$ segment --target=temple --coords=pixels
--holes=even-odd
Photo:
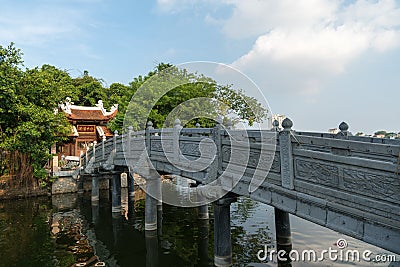
[[[58,155],[55,163],[58,165],[58,160],[72,160],[79,161],[80,156],[85,153],[87,147],[95,141],[99,142],[109,137],[113,136],[112,132],[106,127],[107,123],[117,115],[118,109],[118,105],[116,104],[111,107],[110,111],[107,111],[103,106],[102,100],[99,100],[95,107],[80,106],[74,105],[70,98],[67,98],[65,103],[61,104],[58,110],[64,112],[68,120],[72,126],[72,131],[69,136],[69,141],[61,144],[57,144],[57,148],[51,152]]]

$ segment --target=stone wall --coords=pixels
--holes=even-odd
[[[84,191],[91,191],[92,183],[92,179],[90,177],[86,177],[84,181],[84,186],[83,184]],[[109,179],[100,179],[99,182],[99,189],[101,190],[105,189],[109,189],[110,188],[109,184]]]
[[[56,194],[73,193],[77,192],[77,184],[76,180],[71,177],[59,177],[53,182],[52,187],[52,194]]]
[[[77,192],[77,181],[71,177],[59,177],[53,182],[52,187],[52,194],[56,194],[73,193]],[[110,180],[106,178],[101,178],[99,181],[99,189],[101,190],[110,188]],[[83,185],[84,191],[91,191],[92,181],[91,177],[86,176],[84,180],[84,184]],[[128,186],[127,179],[127,174],[122,172],[121,177],[121,187],[123,188]]]

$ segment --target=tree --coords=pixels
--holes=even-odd
[[[40,68],[22,70],[22,52],[14,47],[13,43],[6,47],[0,46],[0,54],[2,59],[0,63],[0,91],[0,149],[6,153],[2,163],[6,166],[7,174],[15,180],[15,186],[23,186],[27,189],[37,186],[37,178],[45,178],[46,173],[43,168],[50,156],[49,149],[55,142],[63,140],[70,133],[71,129],[64,114],[56,113],[55,111],[60,101],[72,92],[73,88],[68,74],[49,65],[45,65]]]
[[[118,115],[109,125],[112,130],[122,130],[124,120],[127,125],[132,125],[135,130],[144,129],[147,120],[151,120],[155,128],[170,127],[173,125],[173,120],[167,120],[168,116],[175,118],[179,118],[186,127],[194,127],[198,121],[203,127],[212,127],[216,124],[213,118],[218,114],[223,114],[226,118],[234,112],[238,115],[235,119],[235,123],[240,120],[246,121],[251,125],[255,122],[261,122],[266,116],[265,108],[254,98],[245,95],[242,90],[234,90],[231,85],[219,85],[212,79],[201,74],[191,73],[184,69],[180,69],[170,64],[161,63],[156,67],[154,71],[149,72],[147,76],[140,76],[134,79],[129,85],[130,89],[126,91],[126,94],[120,98]],[[133,96],[135,97],[135,101],[129,103]],[[175,113],[171,116],[171,112]]]
[[[374,136],[382,135],[386,135],[387,132],[385,130],[381,130],[376,132],[375,131]]]
[[[71,97],[75,104],[85,106],[93,106],[97,104],[98,100],[102,100],[105,108],[109,109],[112,105],[109,100],[109,95],[107,95],[107,91],[102,84],[102,80],[93,77],[89,75],[88,71],[84,71],[83,77],[79,77],[72,80],[73,85],[75,89],[75,93]]]

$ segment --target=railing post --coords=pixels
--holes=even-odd
[[[86,147],[85,152],[85,165],[89,164],[88,163],[88,153],[89,147],[87,144],[86,146],[85,149]]]
[[[343,138],[347,138],[350,135],[352,135],[348,132],[349,126],[346,122],[341,122],[339,126],[339,129],[340,131],[337,135]]]
[[[281,173],[282,187],[290,189],[294,189],[294,172],[293,159],[291,139],[291,128],[293,125],[292,121],[286,117],[282,123],[283,130],[279,134],[280,160],[281,158]]]
[[[95,162],[96,160],[96,147],[97,141],[95,141],[97,140],[93,141],[93,158]]]
[[[126,149],[127,147],[127,153],[125,154],[129,157],[133,156],[132,155],[132,149],[131,145],[132,137],[133,127],[131,126],[128,127],[127,138],[127,144]]]
[[[79,166],[82,166],[82,157],[84,153],[81,149],[80,153],[79,162]]]
[[[213,160],[213,161],[208,169],[208,177],[204,182],[209,183],[213,181],[217,178],[219,174],[222,170],[222,161],[221,152],[222,148],[221,144],[221,131],[222,127],[221,125],[222,121],[222,117],[220,115],[216,120],[216,126],[213,128],[212,133],[212,140],[213,140],[216,147],[216,154]]]
[[[106,137],[107,136],[103,135],[102,140],[102,157],[103,161],[105,158],[105,145]]]
[[[272,126],[272,130],[273,130],[277,132],[279,132],[279,121],[278,120],[274,120],[272,124],[273,128]]]
[[[182,129],[181,122],[179,119],[177,119],[174,121],[173,134],[173,148],[174,158],[177,162],[179,159],[180,149],[179,142],[180,130]]]
[[[151,137],[150,130],[154,129],[153,127],[153,123],[150,121],[148,121],[146,130],[145,132],[146,148],[148,155],[148,157],[150,157],[151,145]]]
[[[114,144],[114,148],[115,152],[117,152],[117,148],[115,147],[117,147],[116,142],[117,144],[118,130],[116,130],[115,129],[113,138]]]

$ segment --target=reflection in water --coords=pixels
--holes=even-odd
[[[146,231],[145,235],[146,251],[146,267],[155,267],[159,266],[158,262],[159,258],[159,250],[157,234],[157,230],[153,230],[155,231]]]
[[[213,220],[212,207],[210,211],[210,221],[197,219],[197,208],[181,208],[165,205],[158,213],[163,225],[152,235],[146,235],[144,229],[144,193],[136,189],[134,201],[128,200],[127,191],[122,190],[122,212],[112,215],[111,204],[108,191],[101,191],[99,205],[92,205],[89,193],[79,197],[75,194],[54,196],[52,200],[45,198],[0,202],[0,266],[75,266],[80,263],[87,262],[93,264],[103,262],[108,266],[213,266]],[[274,209],[268,206],[242,197],[231,205],[231,213],[233,261],[235,266],[279,266],[273,262],[260,261],[257,257],[257,252],[269,243],[271,249],[275,248]],[[345,237],[351,248],[363,250],[368,248],[375,253],[384,251],[375,247],[291,216],[293,248],[298,250],[313,249],[320,250],[329,248],[340,237]],[[291,266],[321,266],[321,262],[293,262]],[[348,266],[350,263],[324,261],[324,266]],[[361,262],[357,262],[352,266],[388,266]]]

